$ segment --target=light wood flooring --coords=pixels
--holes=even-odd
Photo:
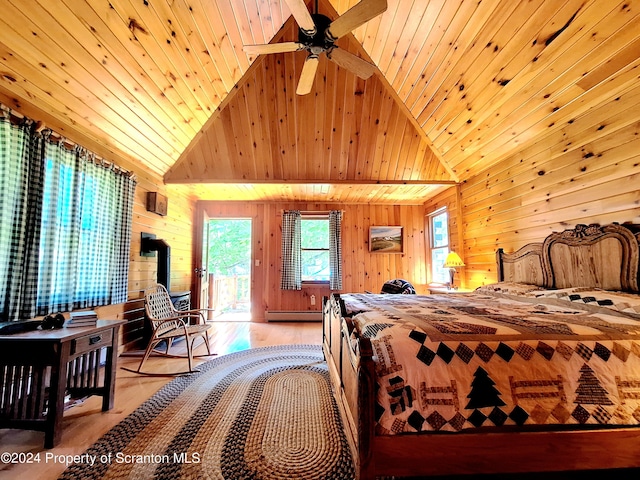
[[[174,377],[145,377],[123,370],[119,367],[137,368],[141,357],[131,354],[119,356],[114,409],[107,412],[101,412],[101,397],[90,397],[82,404],[73,407],[66,411],[63,423],[62,441],[55,448],[47,450],[43,448],[44,434],[40,432],[0,429],[0,452],[11,452],[40,453],[40,463],[7,464],[0,462],[0,479],[36,479],[41,480],[56,479],[66,468],[64,456],[80,455],[106,432],[118,423]],[[287,344],[322,344],[321,322],[288,322],[266,323],[238,322],[214,322],[211,335],[212,351],[220,355],[257,347]],[[186,359],[170,359],[153,356],[145,365],[145,370],[157,372],[169,372],[188,368]],[[201,345],[196,348],[197,355],[206,353],[205,347]],[[216,357],[206,357],[196,360],[200,362]]]

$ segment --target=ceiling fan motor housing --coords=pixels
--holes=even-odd
[[[298,42],[304,44],[311,53],[317,55],[333,47],[334,41],[328,38],[325,33],[332,21],[327,17],[321,14],[310,14],[316,27],[316,31],[314,35],[310,36],[303,29],[299,28],[299,33]]]

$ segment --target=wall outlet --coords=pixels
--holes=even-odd
[[[315,295],[311,295],[310,298],[310,302],[313,307],[316,303],[316,299]]]

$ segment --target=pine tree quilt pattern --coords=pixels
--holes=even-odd
[[[594,310],[592,304],[588,309],[541,302],[493,296],[487,292],[461,295],[393,295],[349,294],[341,295],[346,311],[353,320],[359,335],[371,339],[378,382],[376,412],[378,433],[386,435],[422,431],[454,432],[473,429],[572,428],[589,428],[637,425],[640,421],[640,321],[609,309]]]

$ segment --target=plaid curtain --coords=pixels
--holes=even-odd
[[[0,321],[6,321],[32,317],[35,313],[38,272],[39,242],[41,210],[41,201],[40,194],[44,180],[44,159],[43,155],[44,141],[41,135],[35,134],[32,121],[25,119],[18,123],[12,123],[9,110],[2,106],[0,112],[0,223]]]
[[[93,156],[80,146],[71,151],[60,141],[46,143],[47,174],[43,196],[42,235],[39,248],[46,253],[41,260],[38,294],[38,315],[54,311],[64,311],[126,301],[131,219],[135,183],[129,176],[122,173],[111,165],[105,166],[95,163]]]
[[[92,154],[81,148],[70,151],[60,142],[48,141],[49,132],[42,135],[34,132],[28,120],[19,125],[11,124],[7,110],[0,120],[0,137],[1,181],[4,194],[1,198],[0,277],[2,321],[16,320],[54,312],[124,302],[127,298],[127,291],[132,209],[135,181],[129,173],[111,165],[102,165],[95,162]]]
[[[332,210],[329,214],[329,245],[330,267],[330,290],[342,290],[342,263],[341,240],[341,231],[342,211]]]
[[[301,246],[301,213],[297,210],[283,212],[282,229],[282,265],[281,290],[300,290],[302,285]]]

